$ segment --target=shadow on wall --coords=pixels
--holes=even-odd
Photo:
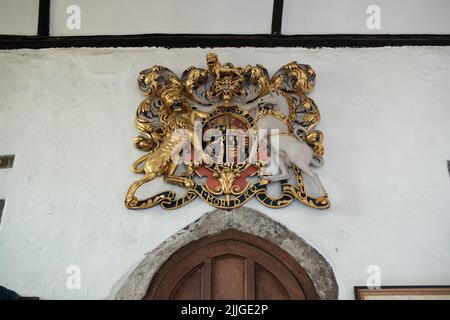
[[[17,293],[16,292],[6,288],[2,286],[0,286],[0,300],[39,300],[39,297],[25,297],[21,296]]]

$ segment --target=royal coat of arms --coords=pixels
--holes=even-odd
[[[254,197],[265,206],[275,208],[287,206],[295,200],[314,208],[328,208],[330,204],[327,194],[318,177],[310,167],[320,167],[323,163],[323,133],[316,128],[320,120],[320,113],[314,101],[307,96],[314,86],[315,73],[311,66],[292,62],[283,66],[271,78],[263,65],[236,67],[232,63],[221,64],[213,52],[206,56],[207,69],[191,67],[184,71],[181,78],[165,67],[157,65],[140,73],[138,79],[139,88],[146,96],[137,109],[136,126],[140,134],[134,141],[135,146],[145,153],[132,164],[133,173],[144,175],[129,187],[125,200],[126,207],[132,209],[150,208],[157,205],[167,209],[179,208],[199,197],[214,207],[228,209],[239,207]],[[141,186],[161,176],[165,182],[186,188],[186,193],[179,197],[172,191],[166,191],[140,200],[135,193]],[[268,188],[271,184],[279,187],[280,193],[275,197],[269,195]],[[304,178],[311,180],[311,186],[316,190],[306,190]]]

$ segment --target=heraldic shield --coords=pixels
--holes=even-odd
[[[125,200],[126,207],[130,209],[150,208],[158,205],[166,209],[179,208],[198,198],[217,208],[230,209],[239,207],[254,197],[265,206],[273,208],[285,207],[296,200],[310,207],[324,209],[330,206],[328,196],[317,175],[311,168],[323,166],[323,133],[316,128],[320,120],[319,109],[311,98],[307,96],[314,86],[316,74],[310,66],[292,62],[283,66],[271,78],[263,65],[236,67],[232,63],[221,64],[214,53],[208,53],[207,58],[207,69],[191,67],[184,71],[181,78],[165,67],[156,65],[139,73],[138,86],[146,97],[139,105],[136,115],[136,125],[140,135],[134,139],[134,146],[146,153],[132,164],[132,171],[143,176],[129,187]],[[174,191],[165,191],[140,200],[136,195],[137,189],[158,177],[162,177],[166,183],[180,186],[186,189],[186,193],[180,197]],[[276,197],[269,196],[268,185],[279,185],[280,191]],[[304,178],[310,182],[307,189]]]

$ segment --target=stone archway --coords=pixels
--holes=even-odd
[[[338,299],[338,288],[332,268],[322,255],[298,236],[284,226],[265,215],[255,210],[247,208],[239,208],[230,211],[216,210],[206,214],[172,236],[147,255],[144,259],[131,274],[116,294],[116,299],[143,299],[146,295],[150,285],[160,269],[169,258],[182,248],[202,238],[221,234],[225,231],[232,230],[263,238],[278,246],[285,251],[290,254],[311,279],[319,299]]]

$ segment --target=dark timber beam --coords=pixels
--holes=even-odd
[[[284,0],[274,0],[273,7],[272,15],[272,19],[271,34],[276,35],[281,35],[282,27],[282,22],[283,10]]]
[[[143,34],[141,35],[124,35],[90,36],[41,37],[29,36],[0,36],[0,49],[12,49],[29,48],[33,49],[67,47],[137,47],[154,46],[170,48],[199,47],[205,48],[218,47],[301,47],[309,48],[332,47],[372,47],[395,46],[450,46],[450,35],[428,35],[422,34],[390,35],[364,35],[360,34],[330,35],[253,35],[238,35],[224,34],[220,35],[198,34]]]
[[[49,36],[50,22],[50,0],[40,0],[39,3],[39,8],[38,27],[37,32],[38,36]]]

